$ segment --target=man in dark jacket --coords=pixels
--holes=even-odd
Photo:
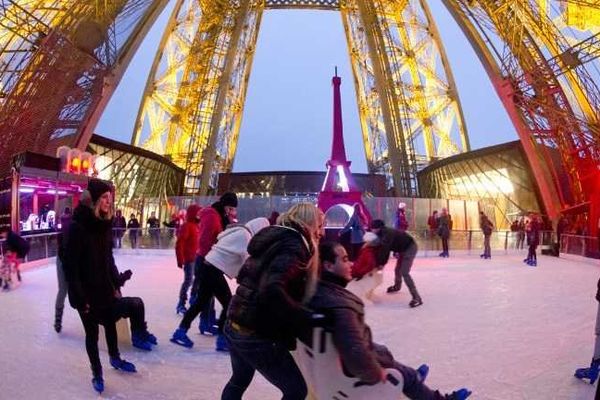
[[[122,248],[122,239],[125,233],[127,227],[127,223],[125,218],[122,214],[121,210],[117,210],[114,218],[113,219],[113,227],[114,247],[119,249]]]
[[[408,305],[412,308],[419,306],[423,303],[410,274],[413,262],[418,250],[416,242],[408,233],[387,227],[382,220],[376,219],[371,222],[371,230],[380,237],[381,244],[377,256],[377,265],[385,265],[389,258],[391,252],[398,254],[395,270],[395,283],[387,289],[388,294],[397,292],[401,289],[403,278],[413,298]]]
[[[404,381],[403,392],[409,399],[432,400],[450,399],[455,400],[466,399],[471,393],[466,389],[461,389],[451,394],[444,395],[430,389],[423,383],[429,369],[427,365],[423,365],[415,370],[396,361],[390,351],[384,346],[373,342],[370,328],[364,322],[365,312],[363,302],[355,295],[344,288],[352,278],[352,264],[349,260],[344,247],[337,243],[327,242],[319,245],[319,254],[321,262],[321,278],[315,295],[308,304],[316,312],[324,314],[333,335],[333,341],[345,370],[365,383],[372,385],[385,380],[386,373],[383,368],[394,368],[402,373]]]

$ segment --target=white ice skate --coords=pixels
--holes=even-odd
[[[400,372],[394,369],[386,369],[387,375],[387,382],[371,385],[367,385],[360,382],[357,378],[347,375],[343,370],[338,353],[334,346],[331,333],[322,328],[318,327],[313,329],[312,336],[312,345],[297,340],[297,348],[292,354],[301,371],[309,389],[309,399],[327,400],[332,399],[359,400],[370,400],[374,399],[381,400],[397,400],[406,399],[402,392],[403,386],[403,378]]]

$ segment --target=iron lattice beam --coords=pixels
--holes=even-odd
[[[265,9],[305,9],[328,10],[340,10],[340,0],[265,0]]]

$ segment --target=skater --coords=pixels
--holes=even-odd
[[[65,277],[63,265],[65,257],[66,240],[68,236],[68,232],[71,222],[72,217],[70,208],[66,207],[63,213],[60,217],[60,230],[58,236],[57,235],[58,248],[56,260],[58,287],[55,303],[55,311],[54,328],[57,333],[60,333],[62,329],[62,318],[64,310],[64,305],[67,294],[67,282]]]
[[[152,211],[148,220],[147,221],[147,226],[149,234],[153,248],[160,248],[160,223],[158,219],[155,215],[155,211]]]
[[[442,253],[439,254],[440,257],[449,257],[449,242],[448,244],[451,228],[452,230],[452,221],[451,217],[448,213],[446,208],[442,208],[440,217],[438,219],[438,228],[437,232],[440,237],[442,241]]]
[[[403,232],[408,230],[409,224],[407,219],[405,210],[406,204],[404,203],[399,203],[395,219],[395,228]]]
[[[268,219],[270,224],[271,225],[275,225],[278,218],[280,214],[280,213],[276,211],[272,211],[272,212]]]
[[[409,399],[430,400],[464,400],[472,393],[464,388],[449,394],[443,395],[438,391],[431,390],[424,383],[429,370],[428,365],[423,365],[415,370],[396,361],[390,351],[385,346],[373,343],[370,329],[364,321],[365,317],[364,304],[360,299],[345,288],[352,276],[352,265],[347,256],[345,249],[338,243],[327,242],[319,245],[319,252],[321,264],[321,276],[315,295],[308,304],[316,312],[324,314],[327,326],[333,332],[333,342],[339,354],[344,370],[361,381],[372,385],[385,380],[386,376],[385,368],[395,368],[403,375],[403,392]]]
[[[130,244],[132,249],[136,249],[137,247],[137,240],[140,234],[139,230],[140,226],[140,225],[134,213],[130,214],[130,219],[127,224],[127,228],[129,232],[129,234]]]
[[[431,241],[431,249],[436,251],[439,247],[436,237],[437,237],[438,223],[438,214],[437,210],[433,210],[432,214],[428,218],[427,222],[428,228],[428,236]]]
[[[480,211],[480,228],[484,236],[484,252],[480,256],[480,258],[491,259],[491,251],[490,242],[491,236],[493,229],[493,225],[492,223],[483,211]]]
[[[12,267],[16,273],[18,282],[22,280],[19,267],[21,263],[28,254],[30,247],[29,242],[19,235],[11,230],[8,226],[0,227],[0,238],[5,240],[4,246],[5,250],[3,257],[3,263],[8,266],[12,265]],[[4,280],[4,289],[8,289],[7,282]],[[10,272],[8,278],[10,281]]]
[[[126,222],[125,218],[122,214],[121,210],[117,210],[114,218],[112,227],[113,229],[114,247],[118,249],[122,248],[122,239],[125,233],[126,226]]]
[[[184,273],[184,278],[179,293],[179,300],[176,309],[176,314],[183,314],[187,311],[186,304],[188,297],[188,291],[192,285],[194,272],[194,266],[199,247],[199,241],[200,233],[198,223],[198,214],[201,208],[196,204],[192,204],[187,208],[186,215],[186,221],[182,226],[178,235],[175,246],[177,263],[178,268],[182,269]]]
[[[365,233],[365,228],[366,222],[362,215],[359,203],[355,204],[354,207],[352,216],[344,227],[339,233],[340,237],[344,236],[345,237],[349,235],[348,252],[351,260],[354,261],[358,256],[360,249],[364,245],[363,237]]]
[[[539,244],[540,240],[540,223],[538,219],[536,214],[531,214],[529,223],[527,231],[528,253],[528,257],[522,261],[531,266],[537,266],[537,258],[536,249]]]
[[[383,269],[383,265],[378,265],[377,260],[377,255],[381,245],[379,238],[374,232],[366,232],[363,238],[365,242],[359,253],[357,260],[354,262],[352,270],[352,280],[350,284],[349,290],[366,301],[373,301],[374,290],[383,282],[382,273],[377,273]]]
[[[90,179],[87,190],[82,193],[80,202],[75,210],[68,234],[63,267],[68,284],[69,301],[72,307],[78,311],[85,331],[86,350],[91,364],[93,389],[101,393],[104,389],[103,373],[98,350],[98,326],[103,324],[111,363],[114,368],[128,372],[136,372],[135,365],[120,358],[117,340],[116,321],[121,317],[130,317],[132,332],[132,342],[134,346],[148,350],[156,343],[156,338],[148,332],[144,318],[144,306],[141,299],[134,297],[122,297],[119,289],[132,275],[130,269],[120,274],[115,264],[112,252],[112,237],[111,230],[112,209],[111,188],[106,182],[96,179]]]
[[[296,338],[308,329],[316,320],[306,305],[315,292],[318,275],[318,242],[322,235],[324,215],[313,203],[298,203],[280,216],[276,225],[265,228],[252,238],[248,246],[250,256],[241,269],[237,278],[239,285],[231,301],[227,314],[227,321],[224,332],[229,343],[232,368],[232,376],[223,390],[221,400],[239,400],[251,382],[255,372],[259,372],[282,392],[284,400],[304,400],[307,395],[307,387],[302,375],[289,351],[295,348]]]
[[[219,234],[216,242],[206,256],[200,272],[198,294],[198,298],[193,306],[201,310],[206,308],[213,296],[217,298],[223,307],[218,322],[218,333],[216,344],[216,351],[228,351],[227,343],[223,333],[223,328],[227,311],[232,295],[224,274],[231,278],[236,278],[240,269],[248,256],[247,249],[249,241],[257,232],[270,225],[267,218],[256,218],[243,225],[236,224],[230,226]],[[172,342],[186,347],[192,347],[193,343],[186,334],[195,315],[186,313],[178,328],[174,333],[171,339]]]
[[[190,301],[190,307],[184,315],[184,319],[191,321],[200,314],[200,324],[199,329],[202,334],[217,334],[219,330],[215,326],[216,320],[214,306],[214,299],[212,296],[208,305],[203,309],[198,308],[195,304],[197,300],[202,274],[201,270],[206,256],[216,242],[219,234],[230,224],[231,220],[235,214],[235,210],[238,204],[238,200],[235,193],[227,192],[222,195],[217,202],[213,203],[210,207],[203,208],[199,213],[199,246],[194,269],[194,278]]]
[[[525,221],[523,217],[521,217],[518,223],[517,230],[517,240],[516,249],[523,249],[526,236],[526,225]]]
[[[389,259],[390,251],[398,254],[395,270],[395,284],[387,288],[387,293],[394,293],[400,291],[403,279],[404,279],[413,299],[408,303],[411,308],[417,307],[423,304],[414,282],[410,274],[413,262],[418,250],[417,245],[413,237],[406,233],[392,228],[386,227],[382,220],[373,220],[371,223],[371,229],[373,233],[377,234],[381,242],[377,257],[377,261],[378,265],[385,265]]]
[[[597,315],[596,319],[595,330],[595,342],[594,351],[591,363],[588,368],[580,368],[576,370],[574,376],[581,380],[585,379],[589,380],[589,383],[593,385],[597,379],[600,372],[600,278],[597,284],[597,290],[595,298],[598,303]]]

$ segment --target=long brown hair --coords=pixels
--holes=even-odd
[[[284,226],[291,227],[295,225],[300,226],[309,236],[312,254],[307,264],[307,282],[303,303],[307,303],[311,299],[315,292],[318,279],[319,257],[318,244],[321,233],[324,216],[323,212],[312,203],[305,202],[296,204],[277,218],[277,224]]]

